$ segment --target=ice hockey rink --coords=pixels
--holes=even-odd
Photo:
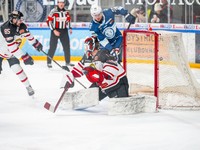
[[[64,72],[54,64],[52,69],[47,69],[45,61],[36,61],[33,66],[24,66],[22,62],[21,63],[36,93],[34,97],[35,98],[29,97],[24,87],[9,67],[7,61],[3,61],[3,70],[0,76],[0,150],[200,150],[200,111],[160,110],[156,113],[140,113],[132,115],[123,115],[113,116],[107,115],[108,108],[107,107],[108,100],[107,99],[103,101],[97,106],[81,111],[67,110],[61,107],[59,107],[55,114],[43,108],[44,103],[47,101],[54,105],[57,101],[62,91],[60,88],[60,82]],[[192,69],[196,78],[200,80],[200,70],[196,69]],[[76,85],[74,90],[82,88],[75,83]]]

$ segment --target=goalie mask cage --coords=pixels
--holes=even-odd
[[[125,30],[123,33],[123,44],[124,48],[123,55],[123,66],[127,72],[127,76],[129,81],[129,91],[130,95],[134,94],[138,94],[153,95],[158,98],[156,104],[157,108],[173,109],[200,109],[200,86],[193,74],[189,66],[186,53],[184,48],[184,44],[182,40],[182,33],[166,32],[157,32],[137,30]]]

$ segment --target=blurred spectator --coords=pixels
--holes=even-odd
[[[162,12],[164,15],[168,16],[169,13],[170,13],[170,21],[169,22],[171,22],[172,21],[172,17],[173,17],[173,11],[171,6],[169,6],[168,1],[167,0],[160,0],[161,3],[160,4],[161,4]],[[169,12],[169,11],[171,11]],[[170,8],[169,8],[170,7]],[[167,20],[168,20],[168,19]]]
[[[167,19],[168,21],[167,17],[162,11],[161,5],[158,3],[157,2],[154,6],[154,13],[152,18],[151,19],[151,23],[167,23]]]
[[[154,7],[156,3],[159,3],[160,1],[161,0],[156,0],[155,4],[152,5],[151,4],[151,8],[147,10],[149,11],[147,12],[148,14],[148,22],[151,22],[151,18],[152,19],[155,12],[154,11]]]
[[[136,21],[134,22],[139,23],[145,23],[146,22],[145,11],[145,6],[143,5],[141,6],[140,7],[136,9],[136,14],[137,18],[136,16]]]

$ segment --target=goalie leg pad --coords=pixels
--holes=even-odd
[[[152,96],[140,95],[135,95],[135,96],[119,98],[110,98],[109,101],[108,111],[108,115],[129,115],[142,112],[156,112],[156,97]]]
[[[62,103],[63,110],[64,109],[84,109],[95,106],[99,104],[99,88],[87,88],[89,89],[84,89],[74,92],[67,92],[64,96]]]

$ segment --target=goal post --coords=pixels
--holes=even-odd
[[[170,32],[160,31],[152,32],[154,31],[134,30],[125,30],[123,33],[123,66],[127,72],[127,76],[129,81],[130,87],[129,94],[138,94],[153,95],[157,97],[157,101],[156,106],[161,108],[174,109],[200,109],[200,86],[193,74],[189,66],[183,42],[181,33]]]
[[[158,74],[159,69],[158,58],[158,53],[159,47],[158,49],[159,43],[158,44],[159,34],[155,32],[150,31],[136,30],[124,30],[123,35],[124,40],[123,41],[123,64],[124,68],[126,71],[127,73],[127,61],[128,57],[130,59],[128,56],[130,55],[127,52],[128,47],[129,49],[129,45],[128,41],[132,41],[130,36],[130,38],[128,37],[130,33],[137,35],[143,35],[144,37],[148,37],[153,36],[154,40],[155,41],[153,45],[154,47],[154,77],[153,81],[154,79],[154,95],[157,99],[156,106],[157,109],[159,105],[158,95],[159,97],[158,93],[159,94],[158,92],[159,88],[158,82],[158,78],[159,72]]]

